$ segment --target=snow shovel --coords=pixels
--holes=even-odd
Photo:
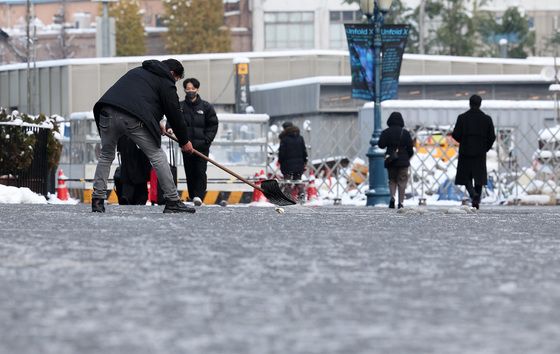
[[[257,185],[251,182],[229,169],[208,157],[193,148],[193,154],[209,162],[257,190],[261,191],[270,202],[279,206],[285,206],[294,205],[297,203],[282,192],[276,179],[271,179],[262,181],[260,186]],[[174,134],[165,133],[164,134],[176,142],[178,141]]]

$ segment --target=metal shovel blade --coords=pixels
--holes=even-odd
[[[266,180],[262,181],[260,186],[264,195],[269,201],[270,203],[275,204],[279,206],[285,206],[294,205],[297,203],[284,194],[281,190],[278,183],[275,179]]]

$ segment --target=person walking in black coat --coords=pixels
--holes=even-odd
[[[398,209],[403,208],[406,186],[408,182],[408,169],[410,165],[410,159],[414,154],[412,138],[408,130],[404,129],[404,121],[400,112],[392,112],[387,121],[388,128],[382,131],[378,144],[379,148],[386,148],[386,155],[390,155],[395,151],[398,157],[389,162],[386,158],[385,165],[388,171],[389,187],[391,196],[389,208],[395,208],[395,194],[398,188]]]
[[[93,109],[96,123],[101,139],[101,152],[95,172],[92,199],[92,212],[105,212],[104,201],[106,197],[107,181],[111,165],[115,155],[115,148],[120,137],[126,135],[144,152],[157,172],[158,180],[164,193],[166,203],[163,213],[195,212],[194,208],[185,206],[180,200],[166,156],[161,147],[161,134],[160,121],[165,114],[175,132],[182,150],[188,153],[192,153],[192,144],[188,139],[186,126],[181,113],[175,83],[183,77],[184,69],[181,63],[173,58],[163,61],[151,60],[143,61],[142,66],[130,70],[108,89],[95,105]]]
[[[308,158],[307,152],[304,139],[300,134],[300,130],[290,122],[285,122],[283,125],[284,129],[279,136],[280,143],[278,157],[278,161],[280,165],[280,169],[285,179],[300,180],[305,168]]]
[[[211,104],[201,98],[199,93],[200,83],[196,78],[188,78],[183,81],[183,87],[186,95],[185,100],[181,102],[181,105],[189,139],[192,143],[194,148],[206,156],[208,156],[210,147],[217,133],[219,122],[215,110]],[[201,205],[207,190],[207,161],[197,156],[187,153],[183,153],[184,167],[187,183],[189,197],[197,206]],[[168,129],[168,133],[173,133],[173,129]]]
[[[304,140],[300,134],[300,130],[290,122],[284,122],[282,126],[284,130],[279,134],[280,146],[279,144],[278,160],[283,177],[287,180],[297,181],[301,180],[302,175],[305,170],[308,158],[307,152]],[[304,185],[300,183],[296,183],[293,185],[286,185],[285,187],[292,197],[301,201],[305,199]]]
[[[459,149],[458,166],[455,181],[455,185],[464,185],[471,199],[472,206],[478,209],[480,202],[482,186],[487,184],[486,154],[491,148],[496,138],[492,118],[480,110],[482,99],[479,95],[472,95],[469,100],[470,106],[470,110],[458,116],[452,135],[453,138],[460,144]]]

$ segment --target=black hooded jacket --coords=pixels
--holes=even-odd
[[[189,139],[192,143],[194,148],[200,151],[208,151],[210,146],[216,135],[219,123],[216,113],[212,105],[208,102],[201,99],[198,94],[194,102],[186,99],[180,103],[183,111],[183,115],[187,126],[188,136]]]
[[[295,125],[287,128],[279,135],[280,141],[278,160],[280,164],[281,171],[284,175],[295,174],[299,174],[303,173],[308,157],[303,137],[300,134],[300,130]]]
[[[406,167],[410,166],[409,160],[414,154],[412,138],[409,132],[404,127],[404,121],[400,112],[392,112],[387,121],[388,128],[382,131],[378,144],[381,149],[386,148],[388,154],[399,148],[399,159],[392,164],[391,167]],[[402,136],[400,135],[402,130]]]
[[[99,123],[99,115],[103,106],[108,105],[134,116],[141,120],[152,136],[158,147],[161,146],[161,135],[159,123],[164,114],[182,146],[189,141],[185,124],[180,107],[175,82],[168,67],[162,62],[155,60],[147,60],[142,63],[142,67],[133,68],[124,75],[111,87],[105,93],[95,105],[93,110],[97,126]]]

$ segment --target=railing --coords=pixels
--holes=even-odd
[[[36,142],[33,148],[33,159],[31,165],[26,169],[15,171],[6,171],[0,170],[0,183],[10,186],[21,187],[26,187],[35,192],[45,196],[50,192],[54,192],[54,170],[49,172],[48,163],[47,148],[48,134],[50,134],[49,129],[35,126],[23,126],[0,123],[0,129],[7,133],[13,132],[17,129],[29,134],[35,134],[36,138]]]

